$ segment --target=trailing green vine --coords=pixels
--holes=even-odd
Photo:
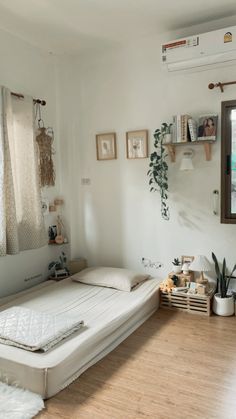
[[[168,196],[168,166],[165,160],[167,156],[167,154],[163,145],[163,140],[166,134],[170,132],[170,125],[164,123],[161,125],[161,129],[156,129],[154,133],[154,146],[156,150],[150,156],[149,171],[148,169],[147,175],[150,177],[149,182],[150,188],[150,192],[154,192],[159,191],[161,199],[161,214],[163,219],[168,220],[170,219],[170,215],[169,208],[167,204]]]

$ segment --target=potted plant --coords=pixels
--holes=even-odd
[[[166,123],[162,123],[161,130],[162,130],[163,138],[163,143],[166,144],[171,143],[172,139],[171,130],[173,124],[171,122],[170,124]]]
[[[154,146],[156,150],[150,156],[149,170],[148,170],[147,174],[150,178],[149,183],[151,192],[159,191],[161,199],[161,214],[164,220],[169,220],[170,217],[169,212],[169,208],[167,204],[168,194],[167,195],[168,187],[168,166],[165,160],[168,154],[167,154],[163,145],[164,137],[166,133],[167,129],[170,125],[163,123],[161,129],[157,129],[154,133]]]
[[[213,301],[213,310],[215,314],[223,316],[229,316],[233,315],[235,311],[234,306],[234,300],[233,296],[228,294],[228,289],[231,278],[233,274],[236,269],[236,263],[234,266],[230,275],[227,275],[227,271],[226,262],[225,258],[223,259],[222,270],[221,272],[218,261],[214,253],[212,253],[212,257],[215,264],[215,269],[217,280],[217,286],[216,288],[217,292],[214,296]]]
[[[181,262],[178,258],[174,258],[173,263],[172,261],[173,267],[173,269],[175,273],[180,273],[181,271]]]
[[[53,261],[48,265],[48,269],[51,273],[51,277],[52,276],[56,278],[69,276],[69,271],[66,265],[67,259],[66,255],[63,251],[59,257],[59,261]]]

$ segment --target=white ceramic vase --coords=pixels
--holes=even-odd
[[[221,298],[220,293],[218,293],[214,295],[213,300],[213,312],[218,315],[223,316],[229,316],[233,315],[235,311],[234,306],[234,300],[233,296],[232,296],[225,298]]]
[[[183,268],[179,265],[173,265],[173,271],[178,274],[179,273],[181,273],[182,269]]]
[[[164,142],[163,140],[164,144],[166,144],[171,143],[172,139],[172,138],[171,134],[165,134],[164,137]]]

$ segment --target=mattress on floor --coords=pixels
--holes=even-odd
[[[10,302],[2,304],[0,299],[0,311],[12,306],[21,306],[40,311],[53,314],[78,315],[78,318],[84,320],[85,326],[72,337],[64,341],[46,353],[32,353],[16,347],[0,344],[0,359],[1,381],[7,379],[9,383],[14,382],[21,386],[48,398],[56,394],[78,377],[88,368],[111,351],[147,319],[159,306],[159,282],[156,278],[148,280],[131,292],[125,292],[103,287],[93,286],[72,281],[68,278],[60,282],[49,281],[38,286],[34,289],[16,295]]]

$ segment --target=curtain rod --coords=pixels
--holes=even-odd
[[[216,87],[219,87],[222,93],[224,92],[224,88],[223,87],[227,85],[229,85],[236,84],[236,81],[231,81],[229,82],[220,82],[213,84],[215,83],[210,83],[208,86],[208,88],[212,90],[213,89]]]
[[[39,104],[43,106],[45,106],[46,105],[46,101],[45,100],[37,99],[33,99],[33,103],[35,104]],[[24,98],[24,95],[19,93],[11,92],[11,95],[15,96],[19,98]]]

